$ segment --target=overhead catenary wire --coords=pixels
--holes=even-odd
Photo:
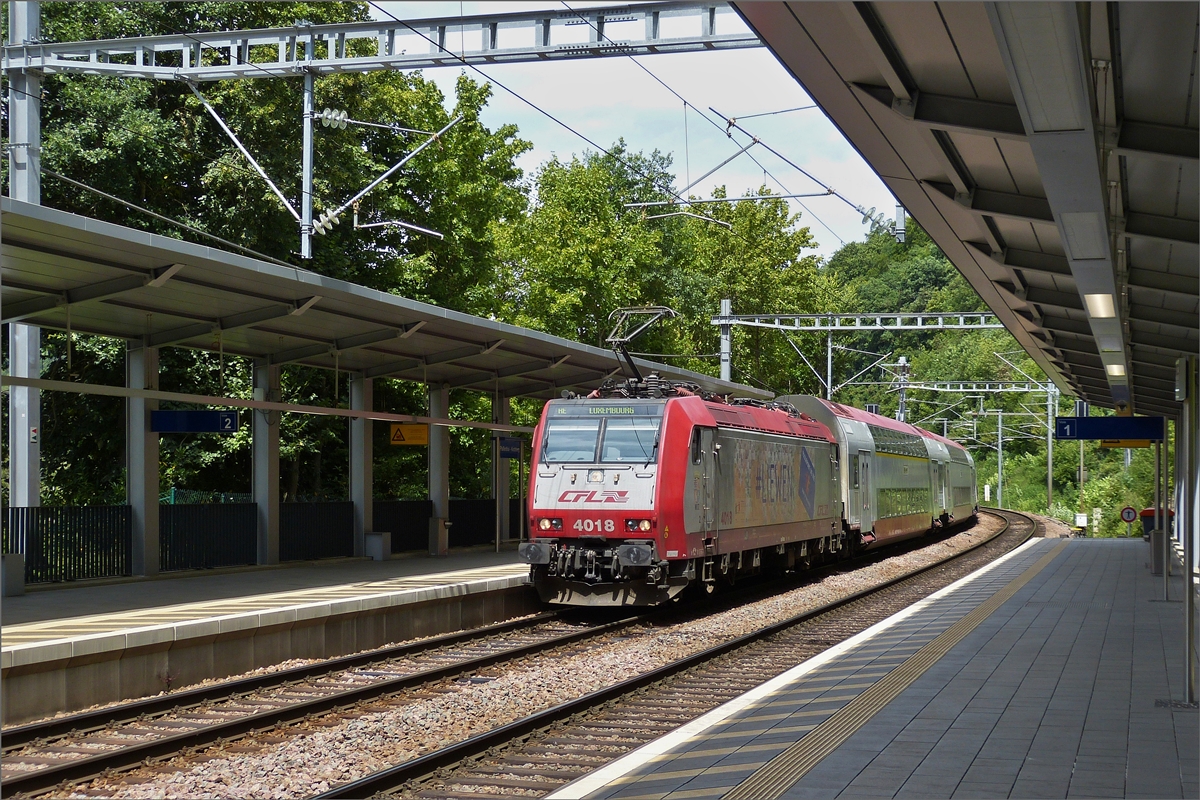
[[[763,147],[789,165],[840,199],[852,208],[858,212],[859,207],[830,186],[814,176],[803,168],[796,164],[778,151],[756,138]],[[725,116],[710,105],[709,110],[726,121],[730,127],[735,128],[747,136],[754,136],[733,119]]]
[[[643,218],[647,220],[659,219],[682,216],[698,219],[726,227],[728,229],[732,229],[732,224],[726,221],[714,219],[687,211],[678,211],[669,213],[646,216]]]
[[[697,112],[701,117],[719,130],[728,138],[737,143],[730,133],[719,125],[642,63],[632,54],[627,54],[627,58],[649,76],[688,107]],[[560,0],[562,5],[577,16],[592,28],[602,40],[615,44],[613,40],[596,27],[592,21],[574,9],[564,0]],[[846,242],[827,224],[809,208],[803,202],[797,201],[798,205],[843,244]],[[792,194],[790,190],[776,177],[752,154],[748,154],[749,158],[786,193]]]
[[[135,210],[182,229],[210,239],[261,259],[283,266],[296,269],[296,265],[291,264],[235,243],[190,225],[142,207],[89,185],[43,167],[40,172]]]
[[[761,200],[772,199],[785,199],[807,197],[817,197],[826,196],[831,193],[829,191],[794,194],[751,195],[736,197],[701,199],[690,199],[682,204],[691,205],[698,205]],[[667,201],[656,201],[624,204],[624,208],[649,208],[680,205],[680,202],[673,200]]]
[[[531,101],[502,82],[493,78],[477,66],[469,62],[461,55],[456,58],[464,66],[475,72],[491,83],[499,87],[523,103],[581,139],[597,150],[615,159],[627,168],[643,177],[652,177],[619,155],[604,147],[542,107]],[[398,18],[375,0],[368,0],[370,5],[433,46],[440,48],[437,42],[404,20]],[[660,187],[665,194],[681,199],[675,191],[669,187]]]
[[[247,177],[263,179],[293,217],[299,218],[291,203],[276,186],[203,96],[198,91],[193,83],[185,79],[176,81],[188,86],[197,98],[231,140],[235,146],[254,167],[252,171],[236,163],[227,163],[224,167]],[[110,199],[136,211],[150,215],[174,225],[262,258],[291,267],[295,266],[213,235],[202,230],[154,212],[118,197],[105,193],[85,183],[79,182],[48,170],[42,170],[48,174]],[[126,127],[116,122],[108,122],[108,126],[126,132],[135,137],[168,146],[180,153],[189,160],[205,158],[210,162],[217,162],[224,153],[219,154],[208,151],[185,147],[176,142]],[[34,95],[9,85],[8,90],[47,103],[65,112],[69,110],[61,101]],[[185,30],[177,33],[197,43],[202,51],[206,48],[215,52],[220,52]],[[408,132],[426,132],[396,126],[354,121],[359,124]],[[401,223],[401,227],[408,227],[443,238],[440,234],[413,225]],[[246,62],[268,77],[276,77],[251,60]],[[358,227],[377,227],[374,225],[364,225]]]
[[[210,151],[193,149],[186,147],[180,143],[165,139],[155,135],[129,128],[111,120],[106,120],[106,126],[113,129],[119,130],[146,141],[154,142],[168,146],[190,161],[199,158],[207,158],[210,162],[219,160],[221,154],[217,154]],[[53,106],[64,112],[70,110],[60,101],[46,97],[36,97],[32,94],[8,85],[6,91],[37,99],[42,103]],[[257,177],[257,173],[236,163],[231,163],[224,165],[233,171],[249,177]]]
[[[818,108],[815,104],[768,112],[764,112],[738,116],[736,119],[746,119],[770,116]]]

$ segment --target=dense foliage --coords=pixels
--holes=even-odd
[[[318,79],[317,106],[344,109],[354,118],[435,131],[460,114],[464,121],[362,202],[362,221],[401,219],[445,233],[442,241],[392,227],[357,231],[344,224],[317,242],[309,269],[378,289],[600,345],[610,329],[609,312],[621,306],[663,304],[680,314],[637,342],[635,349],[700,372],[717,374],[718,333],[709,320],[728,297],[736,313],[984,311],[983,303],[924,232],[910,220],[903,245],[882,230],[844,246],[826,263],[811,253],[817,242],[799,217],[764,188],[732,187],[742,201],[693,207],[702,217],[673,215],[678,206],[628,207],[669,200],[675,179],[669,154],[636,152],[621,140],[609,150],[550,159],[533,176],[523,176],[514,163],[530,146],[510,124],[491,131],[478,121],[492,88],[461,75],[450,99],[419,73],[380,72]],[[43,161],[47,168],[274,258],[298,264],[296,223],[183,84],[58,75],[45,80]],[[894,366],[903,355],[915,380],[1042,380],[1046,378],[1005,331],[839,335],[833,357],[835,385],[859,376],[834,398],[858,406],[877,401],[891,415],[899,402],[891,382]],[[1005,394],[974,398],[908,391],[908,419],[968,443],[977,456],[981,483],[997,484],[997,415],[967,411],[1005,412],[1004,505],[1045,511],[1045,396]],[[44,33],[48,40],[66,40],[366,19],[363,3],[43,3]],[[121,502],[124,492],[122,405],[118,400],[47,393],[43,413],[43,501],[49,504]],[[206,83],[201,90],[290,198],[299,196],[301,78]],[[1054,458],[1054,513],[1067,519],[1076,509],[1104,508],[1103,531],[1116,532],[1119,507],[1149,503],[1149,452],[1137,451],[1127,471],[1120,451],[1087,451],[1089,479],[1080,493],[1077,449],[1059,447]],[[346,495],[347,422],[336,418],[285,414],[281,436],[281,490],[285,500]],[[826,336],[736,327],[733,352],[734,379],[784,393],[823,393]],[[384,130],[354,128],[317,130],[316,208],[335,207],[412,148],[415,139]],[[174,436],[162,439],[162,488],[247,493],[250,482],[249,429],[234,437]],[[240,358],[168,347],[162,351],[161,388],[247,397],[251,366]],[[65,334],[48,332],[44,337],[45,377],[112,384],[124,382],[123,343],[75,334],[69,356]],[[172,236],[197,236],[48,176],[42,194],[46,205]],[[387,447],[384,425],[377,425],[375,479],[379,497],[424,497],[426,470],[424,449]],[[491,491],[487,432],[452,428],[451,493],[480,498]],[[284,399],[312,405],[347,404],[347,376],[298,366],[284,369]],[[411,413],[426,411],[422,385],[377,379],[376,408]],[[493,400],[486,393],[452,392],[451,417],[490,420]],[[532,401],[514,401],[513,422],[531,425],[541,408]],[[797,356],[797,347],[822,374],[818,376]]]

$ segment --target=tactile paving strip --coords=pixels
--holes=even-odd
[[[1064,540],[1002,589],[924,646],[917,652],[801,739],[797,743],[765,765],[724,796],[725,800],[774,800],[853,734],[974,629],[1054,560],[1068,544]]]
[[[1014,551],[1007,556],[819,656],[792,669],[739,699],[549,795],[553,799],[590,798],[643,799],[721,797],[810,738],[814,753],[795,751],[782,764],[803,759],[811,766],[848,736],[870,718],[867,709],[877,710],[898,693],[1058,556],[1063,544],[1039,538]],[[748,791],[744,798],[777,797],[779,793]],[[791,784],[784,776],[774,777],[781,791]]]

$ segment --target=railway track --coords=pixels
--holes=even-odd
[[[664,666],[442,749],[327,791],[319,798],[358,798],[386,794],[430,800],[468,800],[514,794],[540,797],[695,718],[880,621],[980,567],[1036,534],[1039,522],[1019,512],[988,511],[1006,522],[997,534],[963,553]]]
[[[413,687],[450,678],[553,647],[561,647],[630,625],[644,615],[628,615],[616,621],[589,624],[567,623],[559,611],[320,662],[273,673],[208,686],[39,723],[17,726],[4,731],[0,786],[4,794],[35,792],[222,740],[227,740],[307,717],[347,708]]]
[[[168,695],[42,723],[14,727],[4,731],[3,793],[34,794],[141,764],[151,765],[205,746],[265,732],[303,720],[348,717],[405,703],[405,691],[454,679],[487,681],[488,677],[466,677],[488,667],[581,642],[637,623],[648,615],[634,615],[612,622],[585,625],[565,623],[556,613],[536,617]],[[825,623],[824,632],[809,644],[818,649],[798,651],[794,642],[781,648],[779,655],[740,665],[733,675],[692,678],[679,675],[662,708],[621,713],[596,721],[595,706],[619,701],[623,695],[703,664],[776,632],[805,622],[794,619],[607,688],[332,790],[327,796],[356,797],[407,785],[518,737],[538,736],[531,752],[503,757],[526,759],[519,765],[506,762],[480,765],[478,772],[463,776],[458,789],[432,786],[420,789],[422,796],[457,797],[487,791],[488,785],[503,793],[553,788],[694,717],[794,664],[799,652],[813,654],[873,623]],[[589,722],[558,737],[545,732],[572,715],[586,712]],[[704,604],[706,611],[737,603],[742,590]],[[816,574],[848,569],[854,561],[820,569]],[[836,602],[822,612],[854,604],[854,597]],[[885,554],[867,554],[856,561],[880,560]],[[918,571],[924,575],[940,567],[935,564]],[[917,544],[903,543],[900,550],[916,549]]]

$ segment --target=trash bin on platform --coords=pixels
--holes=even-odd
[[[1155,526],[1154,523],[1155,510],[1152,508],[1145,508],[1140,513],[1140,518],[1143,529],[1143,538],[1149,538]],[[1168,512],[1167,524],[1162,526],[1165,530],[1172,531],[1173,527],[1174,512],[1170,509]]]
[[[369,558],[376,561],[389,560],[391,555],[391,531],[383,531],[381,532],[367,532],[365,535],[365,555]]]

